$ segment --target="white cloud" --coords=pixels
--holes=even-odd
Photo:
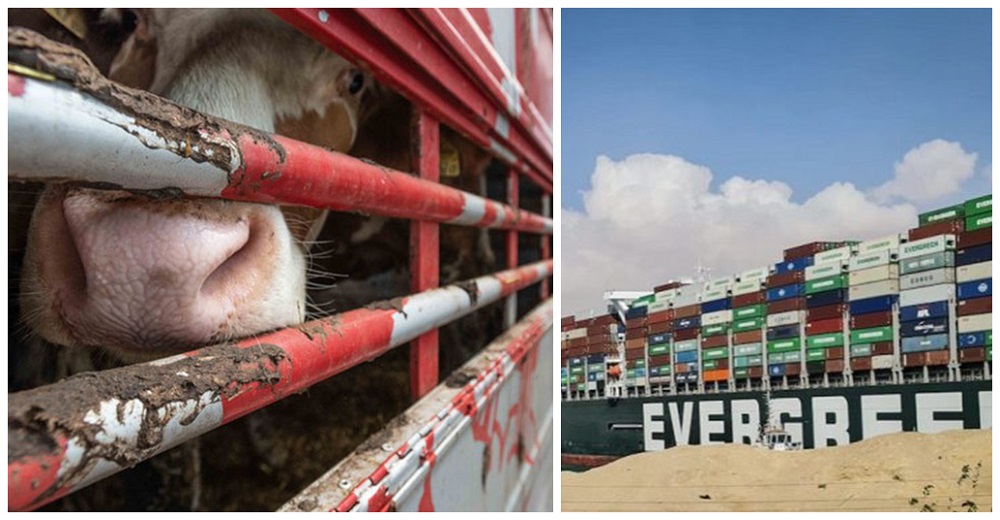
[[[985,166],[982,171],[982,175],[987,179],[991,179],[992,175],[991,169],[992,165],[992,163],[990,163]]]
[[[966,153],[959,143],[938,139],[922,144],[906,153],[902,160],[896,163],[894,178],[871,192],[881,202],[901,199],[918,203],[936,200],[958,192],[962,183],[974,176],[977,153]]]
[[[646,154],[631,156],[618,163],[604,156],[598,158],[592,178],[592,189],[584,193],[584,211],[561,210],[562,256],[562,314],[587,315],[589,310],[604,312],[603,292],[607,290],[648,290],[673,278],[694,276],[694,266],[699,263],[712,268],[711,276],[722,276],[779,262],[783,249],[817,240],[868,239],[904,231],[917,223],[917,209],[913,204],[886,202],[861,191],[850,183],[834,182],[800,204],[792,201],[792,189],[784,183],[735,177],[725,180],[715,192],[709,188],[713,177],[710,169],[675,156]],[[912,150],[897,167],[896,179],[907,178],[929,157],[944,157],[937,140]],[[946,165],[947,161],[931,162]]]

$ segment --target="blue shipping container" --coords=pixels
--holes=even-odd
[[[800,332],[800,328],[798,324],[792,324],[794,325],[789,325],[771,328],[767,329],[766,336],[767,340],[771,341],[795,337],[798,337]]]
[[[805,268],[813,265],[813,257],[809,256],[778,263],[774,265],[774,270],[775,274],[781,274],[787,272],[804,270]]]
[[[677,352],[675,355],[675,359],[677,363],[684,363],[697,362],[698,355],[697,351],[686,351],[684,352]]]
[[[776,365],[769,365],[769,369],[768,372],[770,376],[781,376],[785,375],[785,364],[778,364]]]
[[[589,374],[588,375],[588,381],[594,382],[597,381],[597,374],[595,373],[591,373]]]
[[[726,310],[731,308],[731,300],[727,298],[705,302],[701,302],[701,313],[704,314],[717,311]]]
[[[570,361],[570,365],[574,366],[583,364],[584,359],[582,358],[571,358]]]
[[[948,317],[948,301],[940,301],[938,302],[927,303],[911,306],[901,307],[899,311],[899,318],[901,322],[930,318]]]
[[[677,319],[673,321],[673,329],[678,330],[700,327],[700,316],[690,317]]]
[[[603,364],[605,359],[605,354],[597,354],[595,355],[591,355],[587,357],[587,364]]]
[[[942,350],[948,348],[949,343],[948,334],[938,334],[934,335],[901,338],[901,349],[902,353],[916,353],[930,351]]]
[[[980,331],[976,332],[958,334],[958,347],[961,348],[985,346],[986,342],[986,331]]]
[[[810,309],[838,303],[842,303],[847,301],[848,293],[847,289],[837,289],[835,290],[823,291],[823,292],[806,295],[806,307]]]
[[[948,322],[948,317],[942,317],[938,318],[930,318],[904,322],[900,323],[900,337],[925,336],[945,333],[949,331]]]
[[[670,342],[671,336],[668,332],[664,334],[660,334],[649,336],[648,341],[648,345],[656,345]]]
[[[955,263],[956,267],[988,261],[992,260],[992,243],[956,250]]]
[[[791,284],[783,286],[777,287],[767,290],[766,295],[766,301],[777,301],[802,295],[804,291],[804,284]]]
[[[849,311],[851,315],[859,315],[890,310],[897,299],[899,295],[885,295],[866,299],[858,300],[849,303]]]
[[[958,299],[976,298],[986,296],[991,296],[992,281],[991,277],[986,279],[978,280],[962,283],[957,285],[957,295]]]

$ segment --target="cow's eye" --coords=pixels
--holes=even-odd
[[[135,31],[138,26],[139,21],[138,16],[136,12],[130,9],[125,9],[122,13],[122,28],[126,34],[130,34]]]
[[[349,85],[348,90],[350,94],[354,95],[360,92],[364,86],[364,75],[360,72],[355,72],[353,76]]]

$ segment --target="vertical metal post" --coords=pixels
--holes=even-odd
[[[517,171],[512,167],[508,171],[507,198],[507,203],[516,210],[519,208],[519,179]],[[507,248],[507,268],[515,268],[518,266],[518,234],[516,230],[508,230],[506,240]],[[509,328],[516,323],[517,315],[517,293],[507,296],[504,313],[504,324],[505,328]]]
[[[551,243],[552,235],[540,234],[541,246],[541,258],[544,260],[551,258]],[[547,194],[542,194],[542,210],[541,215],[551,217],[551,197]],[[550,294],[549,280],[545,279],[540,283],[541,300],[547,299]]]
[[[413,220],[410,227],[410,241],[411,287],[413,294],[439,286],[439,226],[436,222]],[[411,147],[412,167],[415,175],[422,179],[437,182],[439,178],[439,122],[421,109],[415,108],[411,120]],[[418,399],[436,386],[438,378],[438,330],[434,329],[419,337],[410,344],[410,380],[411,394],[414,400]]]

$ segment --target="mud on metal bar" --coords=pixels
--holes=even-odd
[[[147,363],[94,373],[80,374],[57,383],[8,396],[8,498],[10,511],[34,509],[283,398],[392,349],[552,275],[553,262],[548,260],[369,306],[234,343],[217,345]]]

